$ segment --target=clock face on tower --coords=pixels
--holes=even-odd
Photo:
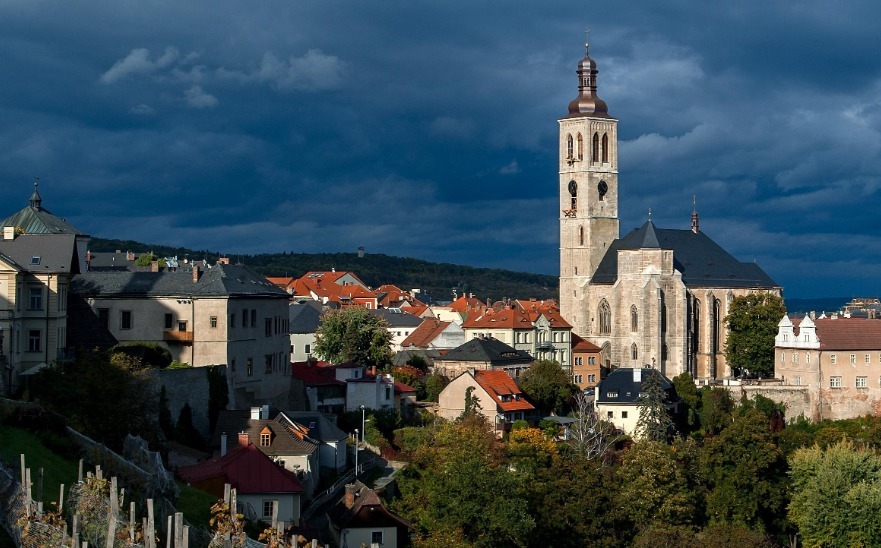
[[[598,190],[600,198],[602,199],[608,191],[608,187],[607,183],[603,180],[601,180],[598,184]]]

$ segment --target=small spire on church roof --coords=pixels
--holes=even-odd
[[[42,208],[41,207],[42,199],[38,191],[38,184],[39,178],[34,176],[34,190],[32,195],[29,200],[32,208],[33,207],[38,210]]]
[[[650,207],[648,210],[648,222],[651,222],[652,220],[652,211]]]
[[[698,213],[696,207],[696,195],[693,195],[693,210],[691,222],[691,229],[693,233],[698,234],[700,233],[699,224],[699,218]]]

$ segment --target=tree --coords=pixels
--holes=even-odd
[[[602,465],[606,463],[609,452],[619,438],[613,425],[600,419],[592,403],[582,392],[575,396],[575,411],[574,415],[575,421],[569,425],[569,449],[589,461],[595,460]]]
[[[684,372],[672,379],[673,384],[677,395],[681,400],[683,409],[677,420],[677,429],[685,435],[698,429],[700,425],[700,418],[699,414],[700,402],[700,393],[695,385],[693,378],[689,372]]]
[[[375,365],[380,368],[390,366],[392,357],[391,346],[391,336],[384,321],[380,318],[370,315],[366,308],[355,306],[342,309],[326,311],[321,317],[321,324],[316,333],[316,340],[313,348],[316,355],[334,364],[352,362],[361,365]]]
[[[675,431],[673,421],[666,406],[667,396],[661,385],[661,377],[660,373],[650,369],[642,378],[639,400],[640,404],[639,416],[636,428],[637,436],[644,440],[666,443],[669,435]]]
[[[483,410],[478,397],[474,396],[475,387],[470,386],[466,388],[465,395],[464,408],[462,413],[458,419],[463,420],[479,414]]]
[[[576,390],[569,376],[556,361],[544,360],[536,360],[520,379],[521,388],[530,400],[543,412],[552,411],[562,415],[567,411],[568,399]]]
[[[881,546],[881,529],[878,525],[881,518],[881,456],[874,450],[858,448],[850,441],[840,441],[826,449],[815,446],[797,450],[790,459],[791,493],[788,516],[798,527],[804,546]]]
[[[734,402],[728,389],[716,387],[705,387],[701,392],[701,402],[700,421],[704,433],[714,435],[719,433],[731,424],[733,419],[732,415],[734,408]]]
[[[740,372],[749,371],[750,376],[772,377],[774,373],[774,340],[778,330],[778,323],[787,312],[782,297],[769,293],[758,293],[734,298],[725,320],[729,331],[725,347],[725,355],[728,365],[734,370]]]
[[[135,264],[136,266],[143,267],[149,266],[153,261],[157,261],[160,267],[167,267],[166,259],[158,257],[152,253],[143,253],[136,259]]]

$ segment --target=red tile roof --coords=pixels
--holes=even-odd
[[[432,318],[426,318],[409,336],[402,341],[401,346],[403,348],[412,347],[427,348],[433,340],[437,337],[449,326],[451,322],[445,322]]]
[[[817,336],[820,342],[820,348],[824,350],[881,350],[881,320],[875,319],[838,317],[837,319],[827,318],[820,318],[812,320],[816,327]],[[798,335],[798,327],[802,320],[797,318],[792,322],[796,329],[795,334]]]
[[[505,308],[498,311],[487,309],[479,316],[467,319],[462,325],[463,328],[498,328],[521,329],[533,329],[535,323],[542,315],[549,320],[552,327],[557,328],[571,328],[570,324],[563,319],[559,312],[551,309],[540,311],[530,310],[526,311],[515,308]]]
[[[499,408],[506,412],[524,410],[531,410],[535,409],[533,405],[529,403],[516,383],[506,372],[499,370],[479,370],[474,372],[474,377],[477,383],[488,393],[492,396]],[[502,402],[500,396],[506,396],[506,394],[518,399],[513,399],[507,402]]]
[[[191,484],[221,477],[240,493],[303,493],[302,485],[294,474],[275,463],[252,443],[245,446],[238,446],[222,457],[215,457],[199,464],[178,468],[178,475],[184,481]]]
[[[573,333],[571,338],[572,346],[572,352],[601,352],[602,350],[600,347],[590,342]]]
[[[332,385],[336,384],[340,385],[344,385],[345,383],[336,379],[336,373],[334,367],[326,362],[291,362],[291,376],[303,381],[306,386]]]

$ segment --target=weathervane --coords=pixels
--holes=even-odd
[[[588,52],[589,48],[589,31],[590,31],[589,27],[585,27],[585,45],[586,53]]]

